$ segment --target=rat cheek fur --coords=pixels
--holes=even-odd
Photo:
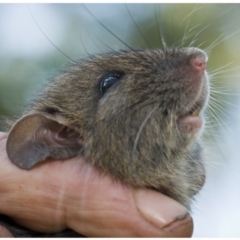
[[[169,122],[165,121],[161,118],[161,111],[155,111],[145,124],[142,130],[138,120],[133,119],[144,119],[150,111],[136,113],[134,118],[126,117],[123,113],[111,122],[107,122],[103,121],[98,123],[98,128],[86,146],[86,154],[88,159],[96,166],[125,182],[135,186],[154,188],[178,200],[188,208],[190,201],[186,194],[192,194],[193,190],[190,190],[189,179],[194,177],[190,171],[188,176],[183,177],[184,169],[188,168],[187,163],[185,159],[189,153],[185,151],[189,142],[189,138],[184,140],[181,134],[177,135],[175,130],[165,126],[170,126]],[[194,172],[198,175],[197,167]],[[178,181],[181,177],[181,183]]]

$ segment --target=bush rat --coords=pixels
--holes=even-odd
[[[14,164],[23,169],[28,169],[49,157],[57,159],[63,159],[83,154],[87,160],[103,172],[111,174],[115,178],[133,186],[151,188],[161,192],[175,199],[188,208],[190,208],[191,199],[199,190],[204,183],[205,175],[203,160],[203,151],[201,146],[200,137],[204,125],[203,112],[208,99],[208,77],[206,71],[207,56],[204,51],[197,48],[169,48],[167,49],[123,51],[106,53],[75,64],[67,71],[58,77],[45,88],[31,104],[19,120],[14,123],[9,122],[9,134],[6,147],[9,158]],[[7,228],[14,233],[14,229]]]

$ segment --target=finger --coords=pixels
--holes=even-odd
[[[9,232],[11,231],[9,231],[4,227],[0,225],[0,237],[2,238],[6,238],[13,237],[13,235]]]

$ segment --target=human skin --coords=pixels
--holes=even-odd
[[[30,170],[23,170],[18,168],[9,161],[5,148],[7,136],[7,133],[0,133],[0,175],[1,179],[0,190],[0,213],[10,216],[13,220],[22,225],[33,230],[43,232],[57,232],[69,228],[86,236],[95,237],[191,237],[193,230],[193,222],[191,216],[184,207],[174,200],[155,191],[147,189],[137,189],[124,184],[107,175],[100,172],[86,162],[84,158],[78,157],[62,161],[48,160],[34,167]],[[10,237],[11,233],[1,226],[0,231],[0,237]]]

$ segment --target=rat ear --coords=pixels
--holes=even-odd
[[[44,161],[46,158],[51,157],[57,159],[63,159],[76,156],[82,147],[80,134],[64,125],[60,124],[57,120],[52,119],[47,115],[41,114],[39,113],[29,114],[30,115],[25,116],[15,123],[10,131],[7,141],[6,148],[9,159],[16,165],[21,168],[26,169],[30,168],[39,162]]]

